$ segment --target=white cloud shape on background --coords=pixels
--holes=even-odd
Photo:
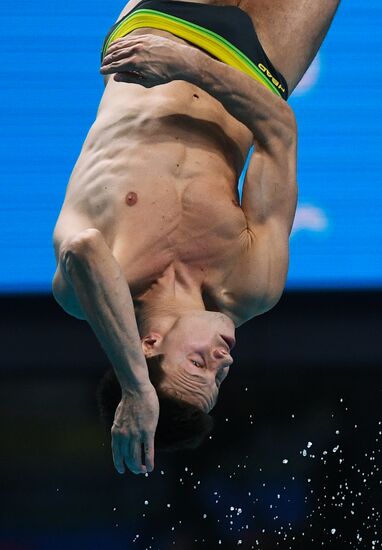
[[[315,87],[318,81],[320,74],[321,66],[320,55],[318,52],[311,64],[301,80],[295,89],[292,93],[293,96],[301,96],[305,94]]]
[[[329,221],[323,209],[320,208],[313,205],[302,205],[297,208],[296,214],[291,233],[291,237],[299,231],[305,230],[306,231],[321,232],[325,232],[329,225]]]

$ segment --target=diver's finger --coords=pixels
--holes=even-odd
[[[126,466],[132,473],[137,474],[141,473],[140,469],[136,466],[134,458],[133,449],[133,442],[134,438],[130,436],[129,438],[125,437],[121,444],[121,452],[124,462]]]
[[[130,445],[131,452],[131,456],[134,467],[137,471],[137,473],[141,473],[145,474],[147,472],[147,468],[146,467],[143,463],[142,458],[141,445],[140,438],[136,437],[131,443],[131,447]]]
[[[126,471],[125,470],[123,463],[123,458],[121,450],[121,439],[119,434],[115,433],[113,433],[113,428],[112,430],[112,439],[111,441],[112,453],[114,465],[118,473],[122,474]]]
[[[126,37],[121,37],[113,41],[109,46],[106,51],[106,55],[110,54],[109,53],[119,49],[120,47],[128,45],[132,45],[138,42],[137,38],[139,37],[131,36],[130,37],[124,36]]]
[[[153,471],[154,467],[154,436],[152,435],[147,435],[143,440],[143,448],[145,460],[145,464],[148,472],[149,472]]]

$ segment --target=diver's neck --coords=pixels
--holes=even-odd
[[[141,338],[151,332],[158,332],[162,334],[166,333],[180,316],[187,311],[206,310],[202,297],[200,285],[196,283],[188,276],[183,273],[181,276],[172,269],[168,269],[152,286],[144,295],[135,301],[135,309],[138,328]]]

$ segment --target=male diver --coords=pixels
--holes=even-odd
[[[287,276],[289,256],[288,242],[297,204],[296,163],[296,122],[286,100],[304,74],[323,41],[340,0],[206,0],[199,2],[176,0],[131,0],[110,30],[103,44],[101,69],[106,85],[98,110],[71,175],[53,237],[57,266],[52,285],[55,300],[72,316],[87,320],[112,364],[119,391],[111,432],[113,459],[118,472],[146,473],[154,468],[154,447],[173,448],[179,443],[191,446],[211,429],[209,412],[216,402],[219,388],[230,368],[236,328],[248,320],[271,309],[281,297]],[[252,144],[254,149],[245,178],[241,206],[239,202],[237,183]]]

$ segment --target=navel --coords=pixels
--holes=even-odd
[[[137,194],[134,192],[129,192],[126,196],[125,201],[128,206],[132,206],[136,204],[138,199]]]

